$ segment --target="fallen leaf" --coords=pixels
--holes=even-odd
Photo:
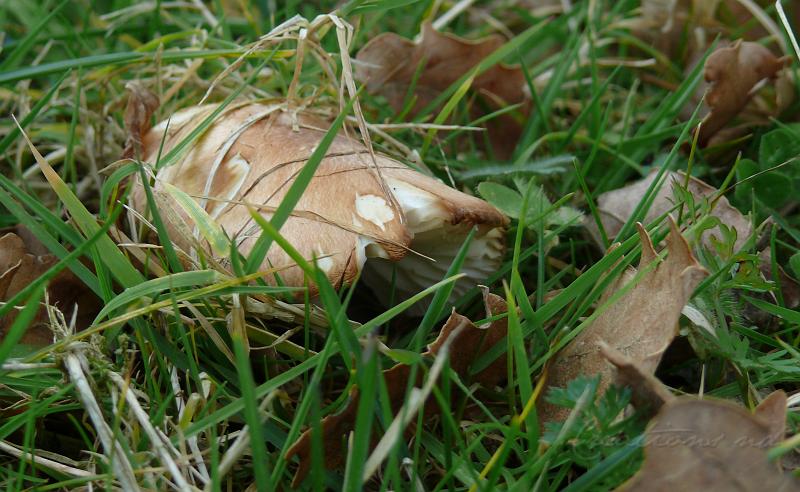
[[[788,398],[784,391],[779,390],[771,393],[759,403],[754,412],[755,416],[767,424],[770,428],[769,435],[774,436],[775,442],[782,440],[785,436]]]
[[[610,241],[615,237],[632,214],[657,176],[657,170],[653,170],[647,177],[627,186],[601,194],[597,199],[597,203],[601,221]],[[676,202],[674,198],[676,188],[683,188],[687,182],[685,173],[668,171],[642,222],[649,223],[672,210]],[[738,252],[753,232],[750,221],[723,196],[716,200],[711,215],[718,218],[723,224],[736,230],[737,238],[734,247]],[[704,199],[712,200],[719,194],[717,189],[694,177],[689,177],[687,188],[697,203]],[[709,248],[713,248],[712,237],[722,238],[719,226],[702,232],[702,243]],[[601,236],[592,217],[586,217],[585,224],[598,245],[603,245]],[[684,217],[688,211],[684,206]]]
[[[657,49],[669,56],[675,56],[678,45],[678,41],[687,23],[687,11],[689,6],[687,1],[667,0],[641,0],[641,14],[639,18],[632,21],[635,34],[639,37],[654,43]]]
[[[707,48],[707,44],[717,35],[725,31],[724,27],[717,19],[717,11],[721,0],[641,0],[641,15],[628,22],[632,27],[636,36],[651,43],[670,60],[680,61],[684,55],[689,59],[696,57]],[[724,0],[724,3],[735,3],[735,0]]]
[[[624,491],[647,491],[702,490],[707,492],[726,491],[800,491],[800,484],[792,475],[781,472],[778,465],[768,461],[767,449],[783,438],[786,409],[786,396],[781,390],[769,396],[753,414],[739,406],[727,401],[712,399],[699,400],[691,397],[678,398],[664,407],[645,433],[645,461],[638,473],[617,490]]]
[[[0,237],[0,301],[7,301],[26,287],[58,262],[58,258],[50,254],[39,254],[45,249],[24,226],[17,226]],[[71,271],[64,269],[48,283],[49,303],[59,309],[69,323],[77,306],[76,326],[79,330],[88,327],[102,307],[101,301]],[[53,335],[49,327],[49,319],[46,309],[42,306],[19,342],[26,345],[45,346],[52,343]],[[13,309],[10,313],[0,318],[0,339],[4,338],[17,316],[17,311]]]
[[[769,49],[758,43],[739,40],[732,45],[718,48],[705,60],[704,75],[706,81],[710,86],[705,99],[710,111],[703,120],[698,141],[703,146],[709,143],[710,139],[730,122],[743,110],[762,81],[776,78],[789,61],[788,57],[778,58]]]
[[[747,41],[756,41],[771,35],[764,26],[740,0],[641,0],[641,15],[625,23],[633,28],[637,37],[650,42],[661,52],[675,62],[680,62],[683,54],[688,59],[698,58],[717,37],[724,38],[735,34]],[[754,0],[751,4],[763,8],[774,2],[767,0]]]
[[[507,329],[507,317],[494,321],[487,326],[476,327],[468,318],[453,312],[441,329],[438,338],[428,346],[428,350],[423,355],[433,358],[451,337],[455,336],[451,343],[449,366],[461,378],[491,388],[507,377],[507,363],[505,358],[500,357],[487,367],[470,378],[469,370],[471,363],[506,337]],[[347,450],[346,439],[354,427],[359,398],[358,390],[354,388],[344,409],[337,414],[325,417],[321,423],[321,430],[326,469],[334,469],[342,467],[346,463]],[[396,414],[403,405],[411,367],[407,365],[398,364],[383,372],[391,409]],[[310,472],[312,438],[310,429],[305,431],[287,453],[287,460],[297,455],[299,463],[292,484],[293,488],[299,486]],[[488,312],[494,315],[505,313],[507,309],[506,303],[501,297],[491,294],[485,294],[484,300]],[[432,400],[425,404],[425,419],[440,411],[437,403]],[[418,385],[422,383],[422,375],[418,374]]]
[[[376,154],[373,158],[364,144],[341,133],[333,142],[280,233],[306,259],[318,258],[318,266],[335,286],[350,284],[367,264],[362,279],[388,300],[394,263],[397,267],[397,298],[411,296],[442,278],[472,227],[478,228],[463,269],[470,279],[456,284],[456,295],[484,280],[499,267],[504,255],[504,229],[509,220],[488,203],[461,192],[384,155]],[[269,220],[327,131],[330,123],[311,114],[286,112],[281,106],[241,102],[221,114],[176,164],[160,169],[153,189],[171,240],[186,253],[192,253],[198,244],[206,255],[214,256],[207,231],[220,230],[236,240],[241,254],[248,256],[262,231],[249,212],[251,206]],[[194,129],[213,106],[202,106],[174,114],[167,132],[166,121],[156,126],[145,138],[147,162],[154,162],[164,136],[164,156]],[[274,243],[261,266],[265,270],[278,268],[285,286],[305,287],[305,275],[284,250]],[[217,223],[199,223],[198,214],[190,215],[185,204],[179,206],[174,189],[180,190],[180,196],[195,200],[205,220]],[[141,214],[148,214],[145,196],[140,183],[130,202]]]
[[[635,362],[604,342],[600,342],[600,349],[602,354],[614,367],[616,371],[613,378],[613,385],[631,388],[631,403],[644,417],[651,417],[660,410],[662,406],[672,401],[675,397],[663,383],[655,377],[651,371],[645,369]]]
[[[326,416],[320,423],[322,447],[325,467],[330,470],[342,467],[346,461],[346,438],[353,431],[357,414],[359,398],[358,390],[353,386],[348,403],[339,413]],[[297,488],[307,477],[312,465],[311,448],[313,444],[311,429],[307,429],[287,451],[286,460],[290,460],[294,456],[298,456],[299,464],[292,481],[292,488]],[[387,377],[387,389],[390,382]]]
[[[128,134],[126,144],[123,153],[123,158],[132,158],[142,155],[142,147],[144,137],[151,128],[151,119],[153,114],[159,106],[159,99],[155,94],[145,88],[141,84],[132,81],[127,83],[125,87],[129,93],[124,118],[125,128]]]
[[[599,299],[598,305],[602,305],[635,278],[638,273],[647,269],[636,285],[606,309],[573,340],[557,354],[548,369],[547,387],[565,387],[570,380],[582,375],[600,375],[598,391],[604,391],[613,380],[613,371],[600,349],[602,342],[632,360],[644,373],[654,374],[664,352],[676,335],[681,311],[697,285],[708,273],[696,260],[674,221],[670,218],[670,232],[666,240],[668,257],[660,263],[650,237],[641,224],[637,224],[642,245],[642,252],[638,269],[630,268],[611,282]],[[541,400],[538,413],[542,422],[564,421],[569,414],[569,410]],[[653,268],[654,261],[659,263]]]
[[[644,75],[644,79],[659,85],[677,87],[680,81],[665,80],[664,72],[680,66],[685,77],[695,71],[714,41],[716,51],[708,60],[706,67],[718,74],[728,72],[732,75],[717,89],[736,87],[741,99],[728,90],[730,97],[723,97],[724,102],[711,117],[712,107],[702,104],[698,113],[700,117],[708,116],[699,139],[701,147],[711,147],[730,142],[751,133],[753,126],[768,124],[771,119],[789,107],[795,96],[793,78],[789,70],[780,70],[774,78],[774,90],[758,90],[764,85],[758,82],[764,78],[752,73],[768,66],[757,57],[745,56],[741,65],[730,57],[726,61],[723,50],[734,45],[729,39],[735,38],[755,46],[765,38],[775,41],[777,37],[783,37],[782,29],[772,22],[768,15],[754,16],[753,12],[759,10],[763,13],[774,3],[767,0],[755,0],[746,2],[739,0],[642,0],[641,15],[621,22],[632,29],[635,36],[652,45],[664,55],[658,61],[670,60],[670,64],[659,63],[659,73]],[[691,99],[684,104],[681,115],[686,120],[692,115],[715,80],[698,84]],[[788,2],[786,8],[790,18],[800,19],[800,9]],[[765,54],[769,51],[762,47],[749,52]],[[782,40],[777,43],[783,53],[787,50]],[[738,121],[731,127],[734,118]]]
[[[426,107],[440,94],[504,44],[505,39],[497,34],[473,41],[437,31],[429,22],[422,25],[421,39],[416,43],[392,33],[384,33],[372,39],[358,52],[356,77],[365,83],[369,92],[383,95],[396,112],[403,111],[410,85],[414,82],[412,116]],[[522,69],[498,64],[478,75],[472,83],[472,89],[484,97],[487,108],[479,111],[473,103],[473,117],[490,113],[508,105],[523,103],[521,110],[525,116],[530,110],[530,97],[526,93],[526,81]],[[486,127],[496,154],[502,158],[510,156],[521,134],[522,126],[510,116],[504,115],[487,122]]]

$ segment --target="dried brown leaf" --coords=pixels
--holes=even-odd
[[[345,464],[346,456],[346,440],[349,433],[353,430],[358,408],[359,394],[357,389],[353,386],[348,403],[339,413],[326,416],[321,422],[320,425],[325,463],[326,469],[336,469],[341,467]],[[299,463],[292,482],[292,488],[298,487],[310,472],[312,463],[311,454],[312,438],[311,429],[307,429],[287,452],[286,459],[290,460],[295,454],[299,459]]]
[[[699,137],[699,144],[705,146],[713,136],[722,129],[744,109],[761,81],[775,79],[789,61],[788,57],[778,58],[767,48],[757,43],[738,40],[732,45],[719,48],[710,55],[705,62],[704,71],[705,80],[710,84],[705,100],[711,112],[703,120]]]
[[[142,156],[142,146],[144,137],[151,128],[151,120],[153,113],[159,108],[159,100],[157,96],[137,82],[127,82],[126,87],[129,93],[124,118],[125,127],[128,133],[126,145],[123,154],[123,158],[132,158],[138,156]]]
[[[666,386],[654,376],[652,372],[644,369],[638,364],[604,342],[600,342],[600,348],[603,355],[617,370],[612,383],[618,386],[631,388],[631,403],[642,415],[650,417],[660,410],[662,406],[675,398]]]
[[[631,215],[657,176],[655,169],[646,177],[627,186],[601,194],[597,200],[601,221],[609,239],[613,239]],[[675,188],[683,188],[686,183],[686,175],[681,172],[668,172],[651,205],[642,222],[649,223],[673,209],[675,205],[674,192]],[[737,232],[736,249],[740,249],[752,233],[751,222],[723,196],[716,200],[711,215],[718,218],[726,226],[734,228]],[[696,178],[690,176],[687,188],[698,204],[702,199],[715,200],[719,190]],[[703,231],[702,242],[708,247],[712,247],[711,236],[722,237],[718,227]],[[586,224],[596,243],[602,245],[601,237],[593,220],[587,217]],[[684,217],[688,211],[684,206]]]
[[[781,391],[770,395],[753,415],[741,407],[724,400],[699,400],[695,398],[679,398],[665,406],[646,431],[645,460],[639,472],[618,490],[625,491],[672,492],[676,490],[731,491],[800,491],[800,484],[792,475],[781,473],[777,464],[769,463],[766,450],[783,438],[783,422],[786,410],[786,395]]]
[[[782,440],[786,432],[786,423],[788,398],[784,391],[780,390],[771,393],[757,406],[754,412],[755,416],[767,424],[770,429],[769,435],[774,436],[775,442]]]
[[[462,378],[479,383],[485,387],[493,387],[507,376],[506,358],[500,357],[486,368],[470,377],[469,372],[471,363],[506,337],[507,329],[507,321],[505,317],[481,327],[475,326],[468,318],[453,312],[441,329],[438,338],[428,346],[428,350],[423,355],[431,357],[436,355],[447,340],[454,336],[450,349],[450,368]],[[354,427],[359,398],[358,390],[354,388],[347,405],[340,413],[325,417],[321,423],[321,429],[326,469],[337,469],[345,464],[347,453],[346,439]],[[396,414],[402,407],[410,373],[410,366],[398,364],[383,372],[391,409]],[[287,460],[297,455],[299,463],[292,484],[296,488],[305,478],[310,470],[312,437],[310,429],[305,431],[287,453]],[[484,298],[488,313],[495,315],[505,313],[507,309],[505,301],[500,297],[488,293]],[[428,401],[425,405],[425,416],[429,417],[439,412],[439,406],[433,401]],[[418,385],[422,383],[422,375],[418,374]]]
[[[485,58],[504,44],[504,39],[497,34],[473,41],[437,31],[430,23],[424,23],[421,38],[417,44],[393,33],[384,33],[373,39],[362,48],[357,55],[358,64],[356,76],[365,83],[369,92],[384,95],[395,111],[401,111],[410,87],[418,70],[422,68],[414,87],[414,103],[411,114],[415,114],[428,105],[440,94],[467,73]],[[487,110],[477,112],[481,114],[490,113],[507,105],[525,103],[524,111],[527,115],[529,99],[525,91],[526,81],[521,68],[497,65],[485,71],[473,81],[472,89],[485,97]],[[487,129],[494,149],[501,157],[510,155],[521,133],[521,125],[507,114],[488,122]]]
[[[600,343],[605,343],[631,360],[645,373],[654,374],[664,352],[677,333],[677,326],[681,311],[697,285],[708,273],[696,260],[674,221],[670,219],[671,230],[666,240],[668,256],[653,268],[653,263],[659,261],[651,240],[641,224],[637,224],[642,244],[642,252],[638,269],[629,268],[608,286],[598,302],[602,306],[608,299],[634,279],[639,272],[644,272],[638,283],[604,311],[571,342],[557,354],[548,370],[548,387],[565,387],[570,380],[582,375],[600,375],[599,390],[604,390],[613,381],[613,370],[600,349]],[[541,401],[539,413],[542,422],[562,421],[569,415],[569,410]]]
[[[765,26],[761,20],[754,18],[753,13],[741,0],[641,0],[641,16],[625,23],[632,27],[637,37],[653,43],[658,50],[671,59],[678,62],[681,55],[686,55],[689,60],[702,54],[717,37],[726,38],[734,33],[747,41],[756,41],[764,38],[775,32],[775,26]],[[763,9],[773,3],[769,0],[753,0],[746,2],[753,6]],[[800,11],[787,4],[787,10],[794,13],[795,19]]]
[[[766,38],[777,43],[777,52],[789,52],[783,40],[783,32],[767,13],[775,2],[767,0],[662,0],[642,0],[641,16],[623,22],[633,29],[636,36],[652,45],[668,59],[684,68],[683,73],[687,76],[694,71],[714,41],[719,54],[733,43],[728,40],[734,37],[746,42],[761,42]],[[712,117],[709,113],[712,108],[702,105],[699,113],[700,117],[709,116],[700,136],[700,146],[714,146],[735,140],[751,132],[753,126],[769,124],[770,119],[784,111],[795,97],[794,85],[789,71],[778,71],[773,90],[750,90],[760,88],[759,79],[748,82],[748,71],[758,66],[751,57],[747,66],[730,69],[734,77],[725,79],[740,86],[741,100],[731,96]],[[681,113],[683,118],[690,118],[711,85],[707,82],[700,82],[691,100],[685,103]],[[672,84],[664,80],[664,69],[659,66],[657,74],[645,74],[645,79],[657,84]],[[800,8],[792,2],[784,2],[790,17],[800,20]],[[709,60],[712,68],[727,65],[713,55]],[[733,118],[737,120],[733,128],[729,128]],[[743,106],[736,110],[738,103]]]
[[[58,258],[50,254],[31,254],[45,250],[44,246],[35,239],[26,228],[19,226],[0,237],[0,301],[7,301],[38,278],[50,268],[58,262]],[[69,270],[63,270],[49,282],[47,290],[50,304],[62,311],[69,322],[77,305],[76,328],[81,329],[87,327],[102,307],[101,301]],[[45,308],[41,307],[20,341],[24,344],[42,346],[52,343],[53,336],[48,326],[49,319]],[[7,330],[16,319],[17,311],[13,309],[10,313],[0,318],[0,339],[4,338]]]
[[[19,265],[24,256],[27,252],[24,242],[17,234],[10,232],[6,232],[0,239],[0,272],[5,272]]]

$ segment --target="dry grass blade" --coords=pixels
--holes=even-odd
[[[235,440],[228,449],[220,461],[217,472],[220,479],[226,476],[234,466],[242,457],[249,448],[250,440],[250,435],[248,431],[248,427],[244,426]],[[267,419],[268,415],[266,411],[269,406],[277,395],[277,392],[272,392],[263,399],[258,407],[263,419]],[[205,490],[211,490],[208,485]]]
[[[64,355],[63,362],[70,379],[75,385],[78,398],[88,414],[100,440],[107,456],[112,465],[116,479],[125,492],[136,491],[140,490],[136,480],[132,466],[123,448],[117,440],[105,419],[95,397],[90,384],[84,371],[84,367],[89,367],[87,360],[81,353],[78,344],[73,344],[72,348]]]
[[[134,392],[124,380],[117,374],[113,372],[108,372],[107,375],[125,396],[125,400],[131,409],[134,415],[150,441],[151,446],[169,471],[176,485],[176,489],[182,491],[189,491],[193,489],[189,484],[178,466],[172,457],[173,453],[177,454],[176,450],[171,450],[167,448],[161,437],[156,431],[150,422],[150,417],[141,406]]]
[[[0,441],[0,450],[1,450],[17,458],[35,463],[40,466],[48,468],[56,472],[75,477],[92,477],[94,474],[88,471],[64,464],[46,457],[40,456],[35,452],[24,451],[11,444],[4,441]]]

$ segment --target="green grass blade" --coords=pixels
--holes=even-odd
[[[197,271],[175,273],[161,278],[153,279],[128,288],[108,302],[96,317],[93,324],[97,323],[110,313],[133,302],[156,294],[166,290],[180,289],[188,287],[212,284],[223,279],[222,275],[213,270],[199,270]]]
[[[532,117],[527,121],[522,133],[520,140],[514,151],[515,155],[514,162],[518,165],[526,159],[526,153],[529,157],[531,147],[529,144],[535,136],[539,128],[545,122],[541,118],[548,113],[561,89],[569,68],[574,62],[581,44],[579,36],[573,36],[565,48],[566,55],[561,58],[561,62],[556,69],[551,79],[539,100],[540,105]]]
[[[254,471],[257,490],[275,490],[270,485],[266,447],[262,429],[262,421],[255,389],[247,341],[244,316],[244,312],[240,304],[238,294],[234,298],[234,306],[231,315],[231,336],[233,343],[236,366],[244,404],[244,416],[248,426],[247,430],[250,435],[250,443],[252,458],[255,464]]]
[[[46,94],[41,98],[35,104],[19,123],[19,127],[13,127],[0,142],[0,154],[6,153],[5,152],[21,133],[20,126],[23,130],[38,117],[45,105],[49,103],[52,98],[56,93],[70,72],[65,72],[61,77],[54,82]]]
[[[747,296],[743,296],[750,304],[789,323],[800,325],[800,312],[780,306]]]
[[[154,196],[153,191],[144,168],[141,163],[137,163],[140,182],[145,192],[148,208],[159,239],[160,244],[161,244],[169,266],[173,272],[179,272],[183,270],[183,266],[180,261],[174,246],[170,238]],[[159,151],[159,157],[165,140],[162,139]],[[124,171],[113,178],[118,179],[119,175],[125,175]],[[168,129],[168,124],[165,130],[165,136]],[[222,234],[223,240],[228,239]],[[104,182],[104,190],[107,189]]]
[[[439,282],[409,298],[357,328],[355,332],[356,336],[362,336],[393,319],[421,300],[464,276],[458,275]],[[256,390],[256,394],[259,398],[289,382],[295,378],[316,367],[323,361],[338,351],[338,347],[331,349],[332,354],[326,354],[324,358],[321,351],[318,355],[309,358],[305,361],[281,373],[259,386]],[[239,399],[229,404],[203,419],[197,421],[186,430],[186,438],[195,435],[209,426],[231,417],[242,411],[244,402]]]
[[[369,455],[376,402],[379,382],[377,378],[382,377],[379,365],[379,355],[375,338],[371,338],[369,343],[362,356],[367,360],[362,362],[358,376],[358,385],[360,397],[356,415],[354,430],[351,436],[349,451],[345,471],[345,475],[342,490],[355,492],[362,490],[361,481],[366,460]]]
[[[22,134],[41,169],[50,185],[65,205],[86,236],[93,234],[100,229],[95,219],[68,186],[41,155],[21,128]],[[100,257],[112,273],[123,286],[128,287],[141,283],[144,279],[108,236],[104,235],[98,241],[97,246]]]
[[[50,13],[46,16],[35,26],[31,29],[2,63],[0,63],[0,74],[8,71],[18,66],[20,62],[27,54],[36,43],[38,35],[50,22],[69,2],[69,0],[64,0],[50,11]]]
[[[200,206],[196,200],[178,188],[171,184],[163,181],[162,185],[166,191],[178,204],[194,222],[201,235],[207,240],[213,251],[217,256],[222,256],[228,253],[230,241],[220,225]]]
[[[458,87],[434,119],[434,124],[439,125],[444,123],[458,104],[464,97],[471,86],[477,74],[477,68],[471,71],[466,78]],[[430,128],[426,134],[421,151],[421,156],[425,156],[437,131],[435,128]]]
[[[684,126],[682,131],[656,175],[642,198],[616,236],[615,241],[619,241],[627,238],[632,232],[635,223],[643,220],[649,209],[655,199],[657,192],[664,183],[666,173],[669,171],[683,143],[688,136],[700,108],[698,105],[695,109],[690,120]]]
[[[15,82],[21,80],[34,79],[79,68],[89,68],[150,62],[159,57],[162,63],[182,61],[201,58],[211,60],[221,57],[228,58],[238,58],[244,54],[244,49],[192,50],[181,50],[165,51],[161,53],[122,52],[88,56],[81,58],[51,62],[33,66],[25,67],[0,73],[0,83]],[[261,57],[260,53],[247,56],[253,58]]]

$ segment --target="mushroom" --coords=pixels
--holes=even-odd
[[[457,283],[455,291],[458,295],[496,271],[504,257],[504,232],[508,219],[488,203],[456,190],[385,155],[371,154],[361,142],[341,132],[334,140],[294,210],[279,232],[307,259],[317,258],[317,265],[336,287],[351,283],[363,269],[363,280],[386,302],[394,265],[396,269],[396,298],[405,298],[442,279],[471,228],[478,227],[462,269],[467,278]],[[240,252],[247,256],[262,231],[249,214],[248,204],[269,218],[286,194],[294,178],[312,154],[330,125],[325,120],[303,113],[292,114],[275,105],[244,103],[222,112],[175,164],[158,170],[154,187],[159,208],[172,241],[186,253],[197,255],[196,245],[209,254],[213,251],[190,218],[164,191],[167,182],[195,199],[214,221],[235,241]],[[163,139],[162,156],[181,141],[213,110],[214,106],[199,106],[174,114],[170,121],[157,124],[143,139],[144,156],[148,162],[155,162]],[[273,243],[262,268],[277,268],[284,285],[304,286],[304,273],[282,249]],[[147,204],[139,184],[132,198],[133,208],[144,214]]]

